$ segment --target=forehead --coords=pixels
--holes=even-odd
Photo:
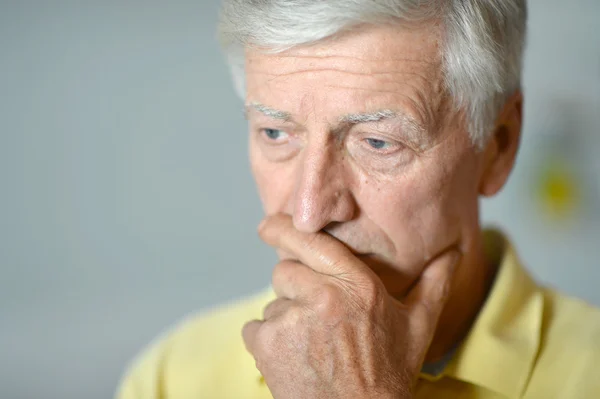
[[[361,26],[335,39],[328,39],[313,45],[295,47],[284,52],[274,53],[251,49],[246,51],[247,102],[265,104],[290,113],[302,115],[316,110],[334,116],[352,112],[366,112],[378,109],[399,107],[425,124],[431,119],[432,108],[436,108],[442,96],[442,78],[439,46],[440,32],[438,25],[430,23],[422,26],[405,27],[397,25],[371,26]]]

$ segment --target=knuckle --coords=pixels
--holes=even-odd
[[[274,323],[270,323],[266,322],[262,327],[257,334],[256,341],[256,349],[255,358],[260,359],[267,361],[272,357],[273,353],[273,349],[277,340],[278,332],[277,325]]]
[[[288,282],[290,278],[290,274],[292,270],[292,266],[290,261],[282,261],[277,264],[274,269],[272,275],[272,282],[273,286],[279,286]]]
[[[275,312],[277,305],[277,300],[275,300],[270,302],[264,307],[263,312],[263,318],[264,320],[268,320],[272,318]]]
[[[322,286],[322,287],[318,295],[319,302],[323,304],[324,306],[328,307],[332,307],[338,302],[340,295],[338,288],[330,284],[326,284]]]
[[[284,321],[285,319],[285,325],[289,328],[293,329],[303,324],[304,313],[300,307],[296,306],[292,306],[286,311]]]
[[[341,294],[338,288],[329,284],[327,284],[320,289],[316,297],[315,311],[318,316],[326,320],[333,320],[341,316]]]
[[[301,310],[296,307],[293,307],[286,310],[282,317],[275,321],[266,321],[257,334],[256,341],[256,349],[253,354],[255,359],[256,367],[263,375],[278,364],[280,364],[282,358],[288,358],[289,352],[290,342],[298,342],[298,326],[304,325],[300,321],[302,315]]]
[[[370,309],[377,308],[382,302],[384,298],[384,294],[387,293],[383,287],[383,290],[381,284],[372,278],[367,278],[360,282],[360,295],[361,301],[365,309]]]

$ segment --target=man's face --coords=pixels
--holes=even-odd
[[[297,229],[308,232],[325,231],[344,243],[371,267],[382,279],[391,294],[401,295],[420,274],[428,261],[449,247],[458,244],[467,255],[479,233],[478,212],[478,187],[482,172],[483,157],[473,148],[462,113],[453,112],[451,101],[444,90],[440,56],[438,27],[431,25],[421,28],[380,27],[363,29],[332,41],[275,54],[247,50],[246,61],[247,98],[246,102],[250,133],[250,161],[266,214],[285,213],[291,215]]]

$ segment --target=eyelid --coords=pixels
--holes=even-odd
[[[395,138],[393,138],[388,135],[370,132],[365,132],[360,134],[360,139],[363,140],[367,140],[369,139],[383,141],[389,144],[397,144],[401,145],[402,141]]]
[[[264,132],[268,130],[281,132],[282,133],[287,135],[291,134],[285,129],[269,127],[262,127],[264,128],[260,128],[257,130]]]
[[[365,132],[359,140],[366,150],[378,155],[385,156],[394,154],[400,151],[406,147],[406,145],[400,141],[392,139],[388,137],[384,137],[377,135],[366,133]],[[375,148],[368,143],[368,140],[377,140],[385,142],[388,148],[383,148],[379,149]]]
[[[251,125],[257,128],[268,128],[280,130],[290,131],[295,129],[297,127],[292,123],[287,121],[281,120],[272,119],[267,117],[261,117],[259,118],[253,118],[249,121]]]
[[[272,127],[263,127],[258,129],[262,131],[269,130],[279,131],[288,134],[289,134],[289,131],[287,129]]]

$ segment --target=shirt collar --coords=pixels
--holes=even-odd
[[[524,390],[529,379],[539,347],[543,306],[543,298],[541,290],[523,268],[512,245],[497,232],[490,231],[486,233],[487,242],[493,239],[496,246],[501,239],[502,255],[495,281],[486,301],[469,333],[442,375],[486,388],[509,397],[519,397]]]

